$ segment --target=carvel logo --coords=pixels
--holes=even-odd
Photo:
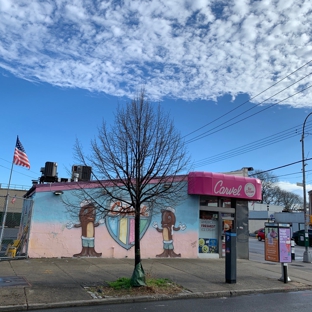
[[[108,215],[105,220],[108,231],[113,239],[121,246],[127,250],[131,248],[134,244],[134,238],[135,222],[134,217],[135,213],[134,208],[120,201],[115,202],[111,203],[110,208]],[[141,206],[140,229],[140,239],[143,237],[151,221],[151,215],[147,206],[143,205]]]
[[[223,186],[224,181],[220,180],[215,184],[214,189],[214,193],[216,194],[225,195],[240,196],[240,192],[242,189],[242,185],[237,186],[239,187],[233,187],[235,186],[229,187]]]
[[[254,197],[256,193],[256,189],[254,185],[251,183],[246,183],[244,187],[244,190],[242,185],[232,186],[228,186],[224,185],[224,180],[220,180],[215,184],[214,189],[214,194],[221,195],[225,195],[238,197],[242,197],[241,194],[242,188],[244,191],[244,195],[250,198]]]
[[[246,196],[251,197],[255,196],[256,192],[256,190],[255,186],[251,183],[247,183],[244,188],[244,193],[245,191]]]

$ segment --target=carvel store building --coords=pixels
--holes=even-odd
[[[248,239],[249,235],[248,226],[248,201],[254,201],[261,200],[261,181],[257,179],[239,176],[207,172],[189,172],[185,184],[185,199],[175,206],[163,207],[157,214],[149,214],[146,206],[142,207],[141,229],[141,258],[171,257],[196,258],[216,258],[224,256],[224,232],[229,229],[237,232],[237,257],[248,259]],[[28,225],[29,233],[27,248],[28,256],[32,258],[49,257],[94,257],[115,258],[134,257],[134,216],[120,213],[124,207],[122,202],[109,202],[110,213],[104,214],[95,212],[92,203],[83,201],[76,191],[81,187],[91,192],[99,190],[99,186],[94,180],[77,186],[77,182],[42,184],[34,185],[25,196],[34,200],[31,206],[27,200],[23,208],[20,233]],[[66,202],[72,203],[69,208]]]
[[[188,194],[191,196],[197,195],[199,203],[198,218],[199,216],[198,235],[199,257],[220,257],[224,256],[224,232],[230,229],[237,233],[237,258],[248,259],[249,255],[248,238],[249,240],[248,217],[248,201],[256,201],[262,199],[262,192],[261,181],[258,179],[217,173],[203,172],[191,172],[188,176]]]

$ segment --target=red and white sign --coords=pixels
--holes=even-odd
[[[188,194],[209,195],[238,198],[252,200],[262,200],[262,192],[261,181],[258,179],[246,177],[229,175],[216,173],[202,172],[190,172],[188,176]]]

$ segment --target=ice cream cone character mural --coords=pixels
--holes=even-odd
[[[96,210],[95,205],[91,202],[87,201],[83,201],[80,205],[79,218],[80,224],[74,224],[70,222],[65,226],[69,229],[74,228],[81,228],[82,249],[80,253],[72,255],[75,257],[99,257],[103,254],[95,252],[95,228],[101,224],[105,221],[102,219],[95,223],[96,217]]]
[[[105,219],[106,228],[113,239],[122,247],[128,250],[134,246],[135,242],[135,209],[128,203],[122,201],[116,200],[118,201],[112,201],[110,205],[110,210],[107,215]],[[140,240],[144,236],[146,232],[149,227],[151,220],[151,215],[148,205],[142,204],[140,208],[140,225],[139,223]]]
[[[153,226],[158,232],[162,233],[163,239],[163,252],[160,254],[155,256],[158,257],[181,257],[181,253],[177,254],[174,252],[173,237],[173,231],[177,231],[182,230],[183,232],[186,228],[186,225],[180,223],[178,227],[175,227],[176,219],[175,213],[175,209],[170,207],[165,208],[167,209],[161,209],[162,217],[161,224],[162,228],[159,228],[157,223],[156,220],[153,224]]]

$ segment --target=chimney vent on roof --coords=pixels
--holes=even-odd
[[[79,173],[73,173],[73,178],[74,182],[78,182],[79,178]]]

